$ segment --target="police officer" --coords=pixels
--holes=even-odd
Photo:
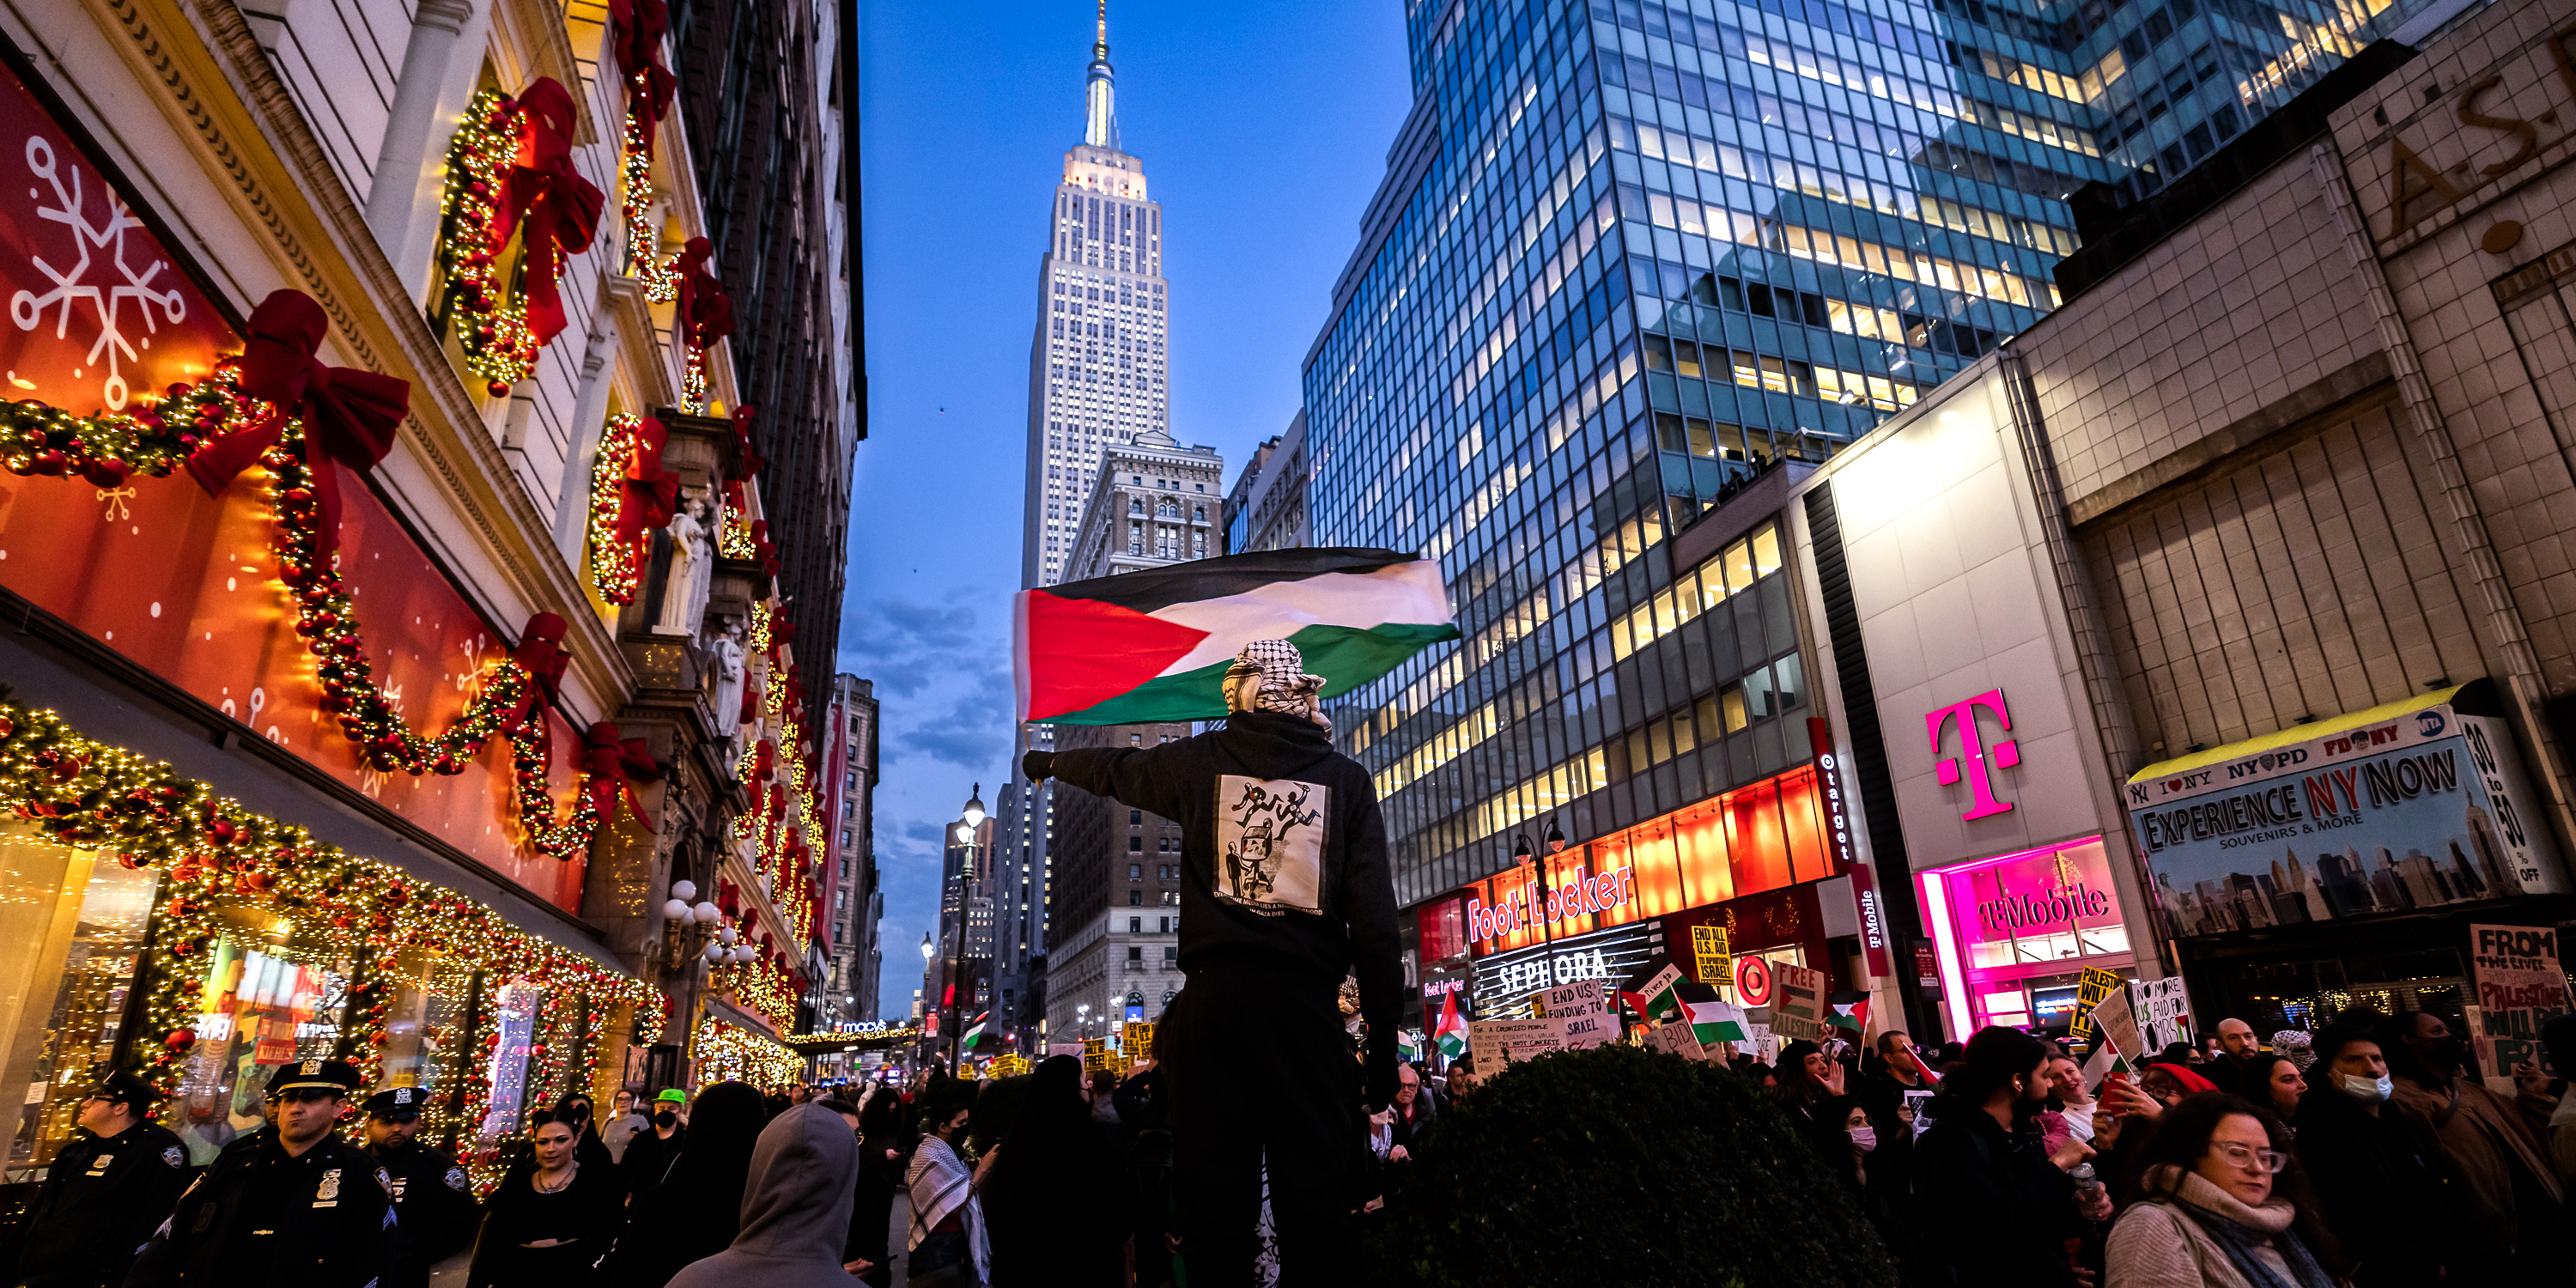
[[[451,1155],[417,1141],[424,1093],[416,1088],[400,1087],[377,1092],[365,1102],[367,1150],[389,1174],[399,1230],[395,1268],[386,1288],[425,1288],[432,1267],[471,1243],[481,1216],[467,1174]]]
[[[369,1288],[392,1270],[398,1235],[390,1178],[372,1156],[332,1132],[359,1080],[355,1067],[343,1061],[311,1059],[279,1067],[265,1088],[270,1125],[233,1141],[187,1191],[155,1233],[124,1282],[130,1288]]]
[[[189,1177],[188,1156],[179,1138],[147,1117],[161,1097],[149,1084],[129,1073],[115,1072],[98,1084],[82,1103],[73,1136],[53,1161],[32,1207],[13,1282],[19,1288],[96,1288],[121,1282],[137,1251],[183,1191]]]

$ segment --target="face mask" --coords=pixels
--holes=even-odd
[[[667,1109],[656,1112],[653,1116],[652,1120],[657,1127],[670,1127],[676,1125],[677,1119],[675,1112]]]
[[[1874,1150],[1876,1142],[1874,1127],[1865,1126],[1848,1129],[1848,1133],[1856,1147],[1864,1153]]]
[[[2372,1078],[2351,1074],[2339,1074],[2338,1078],[2342,1089],[2348,1094],[2365,1103],[2378,1103],[2386,1100],[2394,1093],[2391,1079],[2385,1075]]]

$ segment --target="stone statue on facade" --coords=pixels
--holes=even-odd
[[[659,619],[654,628],[656,634],[696,637],[699,617],[704,610],[711,588],[715,551],[708,506],[702,495],[687,495],[667,528],[671,538],[671,560]]]

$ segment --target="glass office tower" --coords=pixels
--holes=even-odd
[[[2097,0],[2030,13],[1988,2],[1535,0],[1521,5],[1414,0],[1407,21],[1415,99],[1305,372],[1316,542],[1425,551],[1444,562],[1466,638],[1339,700],[1335,726],[1386,799],[1399,900],[1414,905],[1515,867],[1515,837],[1556,825],[1578,846],[1654,826],[1795,772],[1808,761],[1803,650],[1790,619],[1776,525],[1719,512],[1771,470],[1822,459],[2056,306],[2051,266],[2077,246],[2068,198],[2097,180],[2132,201],[2153,192],[2407,14],[2405,6],[2261,4],[2251,0]]]

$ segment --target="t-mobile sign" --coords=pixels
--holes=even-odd
[[[1979,726],[1978,711],[1988,711],[1999,731],[2010,733],[2013,721],[2000,687],[1924,714],[1924,721],[1932,753],[1942,758],[1946,729],[1955,726],[1959,755],[1936,760],[1936,777],[1943,786],[1958,784],[1964,774],[1972,795],[1971,807],[1960,816],[1967,821],[2013,810],[2013,803],[1996,798],[1991,771],[2015,767],[2020,761],[2017,743],[2009,737],[1988,745]]]

